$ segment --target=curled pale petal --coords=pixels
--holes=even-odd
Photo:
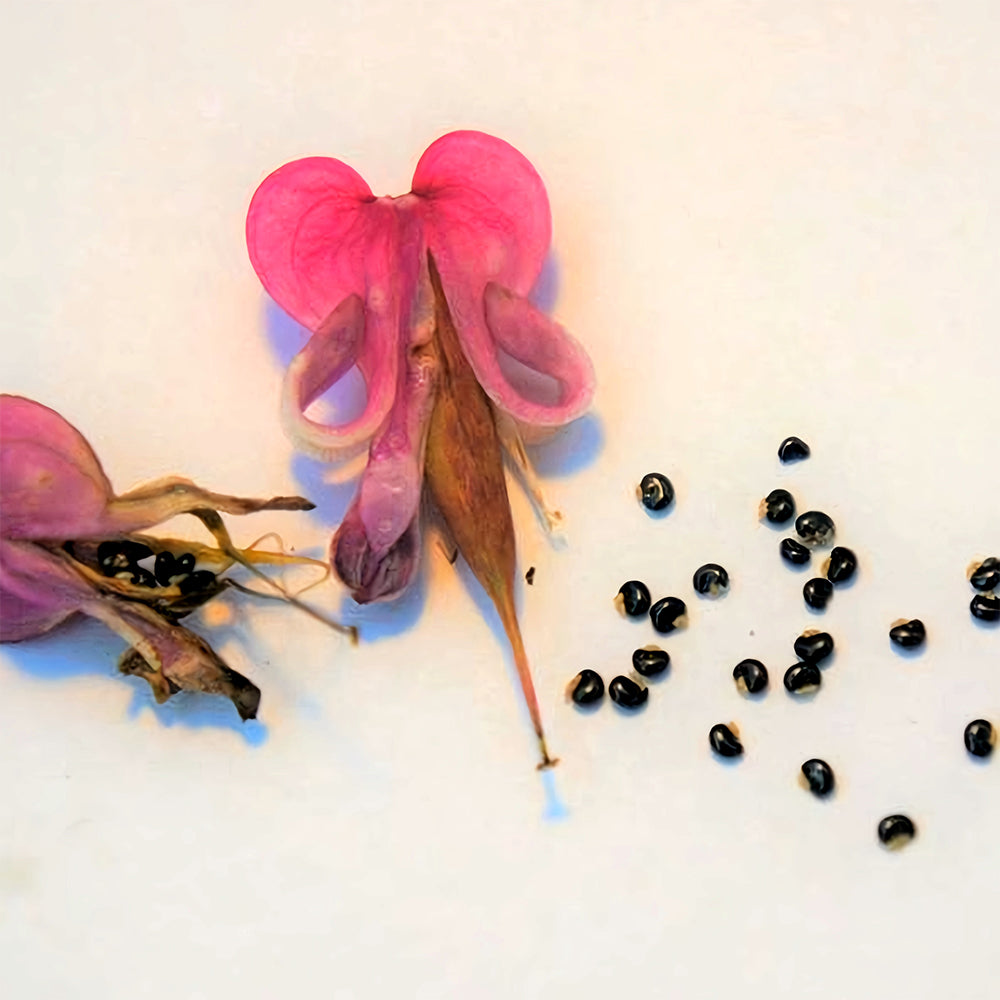
[[[589,357],[578,341],[526,299],[491,281],[486,287],[484,298],[486,326],[495,344],[531,373],[544,377],[532,386],[529,378],[516,387],[503,370],[501,358],[480,383],[495,403],[520,421],[533,425],[552,426],[564,424],[582,415],[591,404],[595,383],[594,370]]]
[[[284,380],[282,410],[285,426],[295,442],[306,452],[323,459],[346,458],[364,446],[384,419],[391,405],[395,387],[396,364],[389,357],[380,365],[372,365],[366,377],[367,397],[365,408],[359,416],[341,425],[330,425],[313,420],[306,415],[307,408],[342,377],[357,362],[364,343],[365,311],[361,297],[353,293],[343,300],[326,321],[322,323],[290,365]]]
[[[349,589],[354,600],[359,604],[391,600],[400,595],[412,581],[418,568],[420,552],[420,517],[416,515],[393,545],[379,557],[374,555],[361,519],[358,499],[349,508],[331,543],[331,562],[339,578]]]
[[[111,486],[95,454],[81,434],[53,410],[25,397],[3,394],[0,398],[0,516],[3,536],[10,538],[67,538],[92,531],[99,523],[112,492]]]

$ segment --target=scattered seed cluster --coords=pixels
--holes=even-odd
[[[796,500],[786,488],[772,490],[759,504],[759,517],[773,525],[784,525],[794,517],[797,538],[785,537],[778,546],[782,559],[795,568],[810,564],[813,552],[832,544],[837,530],[831,516],[819,510],[809,510],[796,516]],[[784,672],[783,685],[793,699],[817,692],[822,684],[821,664],[827,664],[836,647],[832,634],[811,628],[794,639],[793,647],[798,660]],[[622,613],[635,618],[648,614],[655,630],[665,635],[686,624],[686,604],[680,597],[666,596],[654,602],[645,583],[632,579],[622,585],[614,602]],[[624,709],[636,709],[648,702],[649,690],[642,679],[661,678],[670,666],[670,655],[657,645],[648,645],[632,652],[633,676],[617,675],[607,687],[612,700]],[[823,575],[810,578],[802,588],[806,605],[817,612],[825,609],[836,587],[852,581],[859,561],[852,549],[834,545],[822,568]],[[969,607],[972,615],[981,621],[1000,621],[1000,559],[992,556],[970,567],[968,578],[976,592]],[[674,502],[675,494],[670,480],[659,472],[644,475],[636,494],[649,511],[662,511]],[[739,661],[731,673],[739,691],[747,696],[763,695],[769,685],[768,669],[758,660],[750,658]],[[720,596],[730,588],[729,572],[718,563],[706,563],[693,572],[692,583],[696,594],[711,598]],[[825,760],[813,757],[801,765],[802,782],[817,798],[831,795],[836,784],[833,770]],[[582,670],[570,683],[567,693],[577,705],[596,705],[604,696],[604,681],[598,673],[590,668]],[[710,747],[721,758],[739,758],[745,753],[736,722],[713,724],[708,735]],[[900,847],[914,837],[917,829],[909,817],[897,813],[883,818],[876,827],[879,840],[890,849]],[[963,740],[970,755],[980,758],[991,756],[997,735],[989,720],[977,719],[966,725]],[[889,629],[890,641],[902,649],[913,650],[926,643],[926,627],[920,619],[899,619]],[[809,458],[810,448],[796,436],[783,440],[777,453],[784,464]]]

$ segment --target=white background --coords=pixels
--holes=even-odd
[[[90,623],[3,652],[0,661],[0,965],[5,997],[740,997],[959,996],[995,980],[1000,807],[997,765],[971,763],[961,743],[964,723],[981,714],[1000,722],[1000,634],[970,621],[966,564],[1000,549],[997,428],[1000,207],[1000,15],[994,2],[448,2],[185,2],[9,4],[2,34],[0,306],[4,388],[52,404],[88,436],[119,489],[174,471],[218,490],[255,495],[302,491],[319,502],[316,514],[263,516],[230,525],[243,543],[274,527],[298,550],[321,554],[350,491],[323,483],[323,467],[294,455],[276,420],[281,370],[303,335],[267,303],[246,258],[242,224],[255,185],[279,164],[310,153],[343,157],[380,193],[403,193],[422,148],[451,128],[478,128],[510,140],[537,165],[550,191],[555,225],[553,313],[589,347],[600,379],[594,416],[538,456],[553,498],[567,515],[566,546],[552,548],[515,492],[522,567],[538,567],[520,612],[553,748],[563,760],[548,784],[534,772],[534,746],[512,671],[476,589],[432,550],[424,584],[398,608],[357,615],[367,639],[356,651],[292,610],[241,603],[230,628],[204,628],[228,660],[263,688],[261,722],[240,726],[228,702],[189,696],[157,709],[141,682],[114,674],[120,640]],[[653,632],[616,616],[610,598],[629,577],[690,599],[691,627],[665,642],[674,664],[639,715],[577,713],[563,701],[563,685],[583,665],[613,677]],[[757,500],[778,484],[833,515],[862,568],[821,620],[805,612],[796,575],[778,561],[778,533],[756,521]],[[797,704],[779,686],[797,632],[822,623],[839,646],[817,698]],[[674,479],[679,500],[668,518],[649,519],[631,493],[639,475],[656,467]],[[841,783],[833,802],[818,802],[797,784],[798,764],[814,754],[830,760]],[[738,696],[729,672],[746,655],[771,666],[772,690],[754,704]],[[712,559],[730,568],[733,592],[715,604],[692,595],[691,571]],[[889,648],[887,627],[901,615],[928,622],[926,653],[906,659]],[[920,829],[906,851],[887,853],[874,837],[879,817],[901,809]],[[748,752],[734,767],[711,758],[708,727],[738,721]],[[813,445],[809,462],[782,469],[774,449],[791,432]],[[342,596],[332,585],[315,597],[336,611]]]

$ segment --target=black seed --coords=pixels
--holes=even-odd
[[[626,614],[633,617],[643,615],[650,609],[651,599],[649,591],[645,584],[636,580],[631,580],[622,585],[618,593],[622,599],[621,604]]]
[[[982,591],[989,591],[1000,587],[1000,560],[996,557],[989,557],[975,568],[970,578],[971,585],[976,589]]]
[[[913,822],[905,815],[895,814],[883,818],[878,825],[878,836],[880,841],[888,847],[899,847],[915,836],[916,831]]]
[[[805,601],[808,606],[817,610],[824,610],[833,592],[833,585],[825,578],[814,578],[806,582],[803,588],[803,594]]]
[[[785,523],[795,515],[795,503],[792,494],[787,490],[779,488],[770,492],[761,505],[764,515],[769,522],[776,524]]]
[[[198,570],[189,574],[179,581],[179,588],[182,595],[186,595],[198,592],[205,589],[215,583],[216,579],[216,575],[210,571],[204,570]]]
[[[527,571],[525,575],[525,580],[528,585],[532,585],[533,583],[535,572],[535,567],[531,566]]]
[[[709,734],[709,741],[713,750],[721,756],[729,758],[743,755],[744,749],[741,742],[728,726],[724,724],[717,724],[712,727]]]
[[[195,556],[191,553],[183,553],[176,557],[176,571],[178,574],[185,573],[189,573],[194,569],[195,563]]]
[[[675,597],[667,597],[658,601],[650,608],[649,615],[655,629],[662,633],[670,633],[680,624],[677,620],[686,614],[686,606],[684,601]]]
[[[154,563],[154,573],[157,583],[163,586],[168,586],[173,576],[178,574],[175,557],[169,551],[162,551],[156,555]]]
[[[801,693],[820,686],[822,682],[822,676],[817,665],[813,663],[804,662],[795,664],[786,671],[783,680],[785,688],[792,693]]]
[[[832,540],[835,532],[835,524],[830,516],[820,511],[807,511],[796,517],[795,526],[797,534],[807,543],[813,545],[824,545]]]
[[[648,677],[659,675],[668,668],[670,661],[669,653],[657,647],[646,647],[634,650],[632,657],[632,663],[634,668],[640,675]]]
[[[988,720],[978,719],[969,723],[964,729],[964,743],[969,753],[977,757],[987,757],[993,752],[994,744],[994,730],[992,725]]]
[[[857,560],[854,551],[841,546],[837,546],[832,549],[826,575],[830,582],[837,584],[846,582],[852,578],[857,566]]]
[[[784,538],[780,544],[780,553],[783,559],[790,563],[797,565],[803,565],[809,562],[811,555],[809,550],[803,545],[794,539],[790,538]]]
[[[603,698],[605,689],[603,680],[597,672],[588,668],[581,671],[570,684],[570,696],[575,703],[582,705],[591,704],[599,701]]]
[[[99,567],[104,575],[113,576],[119,571],[135,567],[139,561],[153,554],[153,550],[145,544],[125,539],[127,540],[109,541],[100,543],[97,550],[97,556]]]
[[[667,507],[674,499],[674,489],[669,479],[660,473],[649,473],[642,478],[639,489],[640,497],[643,504],[649,510],[658,511]]]
[[[609,695],[615,703],[623,707],[633,709],[639,707],[648,700],[648,688],[642,686],[626,676],[619,675],[612,680],[609,686]]]
[[[136,567],[132,572],[131,581],[133,584],[145,587],[156,587],[156,580],[153,574],[147,570],[141,567]]]
[[[970,610],[973,616],[980,620],[991,622],[1000,620],[1000,598],[987,594],[976,594],[970,603]]]
[[[807,781],[810,791],[821,798],[831,793],[835,784],[834,773],[828,764],[820,759],[814,758],[802,763],[801,771]]]
[[[896,625],[891,628],[889,634],[891,641],[904,648],[914,648],[923,644],[926,637],[926,630],[922,620],[914,619]]]
[[[748,693],[755,694],[765,690],[768,684],[768,673],[765,666],[759,661],[755,659],[745,659],[736,665],[733,671],[733,677],[737,684],[742,683]]]
[[[830,656],[834,650],[834,640],[828,632],[820,631],[821,632],[804,633],[794,640],[794,652],[804,661],[817,664]]]
[[[787,463],[808,458],[810,454],[809,446],[799,438],[795,436],[790,436],[782,441],[778,450],[778,456],[782,463]]]
[[[693,586],[697,593],[704,595],[718,596],[720,592],[727,590],[729,586],[729,574],[721,565],[709,563],[703,565],[696,570],[693,577]]]

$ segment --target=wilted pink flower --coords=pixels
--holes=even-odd
[[[0,642],[20,641],[41,635],[78,612],[98,619],[124,637],[131,647],[119,663],[122,670],[145,677],[160,702],[181,688],[230,696],[243,719],[255,717],[261,693],[255,685],[225,665],[202,639],[176,623],[178,619],[218,593],[225,584],[210,571],[193,572],[192,550],[221,573],[235,562],[296,561],[291,557],[243,552],[232,547],[217,512],[245,514],[263,510],[308,510],[314,505],[300,497],[282,497],[261,501],[211,493],[182,478],[166,478],[117,496],[93,451],[83,436],[56,412],[30,399],[0,394]],[[219,549],[139,535],[142,531],[180,513],[193,513],[204,521],[219,541]],[[158,557],[156,576],[136,560],[149,556]]]

